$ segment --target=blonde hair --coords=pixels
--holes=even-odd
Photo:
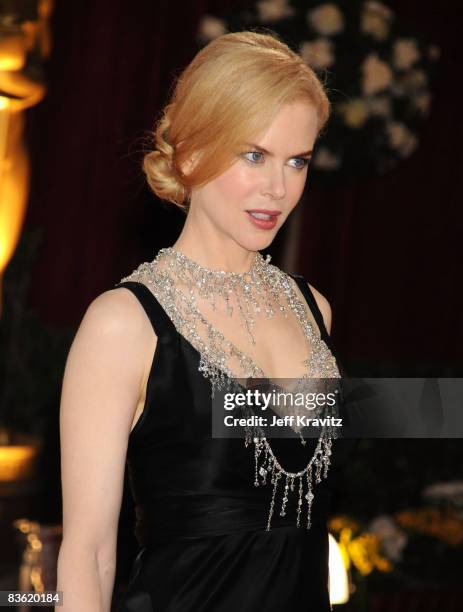
[[[144,156],[143,167],[150,188],[159,198],[172,202],[187,212],[192,188],[205,184],[222,173],[235,161],[237,153],[244,144],[264,132],[282,105],[302,99],[310,101],[318,111],[318,136],[330,116],[330,104],[323,85],[313,70],[275,34],[242,31],[222,35],[207,44],[177,78],[169,102],[164,108],[155,126],[153,137],[155,148]],[[186,174],[181,169],[187,160],[195,160],[194,168]]]

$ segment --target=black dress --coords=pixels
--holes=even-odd
[[[135,533],[141,549],[132,567],[128,587],[119,603],[118,612],[280,612],[287,610],[325,612],[330,610],[328,590],[328,536],[326,523],[333,481],[344,460],[341,440],[334,440],[332,462],[328,478],[315,486],[311,528],[295,527],[296,496],[290,496],[285,517],[274,513],[271,530],[266,532],[271,486],[253,486],[254,458],[251,449],[245,447],[242,439],[211,438],[211,411],[210,382],[198,371],[199,353],[178,331],[154,295],[143,283],[127,281],[115,285],[130,289],[141,303],[152,324],[157,337],[157,344],[148,381],[144,411],[130,434],[127,453],[128,473],[137,516]],[[306,448],[293,439],[273,439],[271,444],[280,463],[288,470],[301,470],[313,454],[316,440],[307,440]],[[303,277],[293,275],[310,308],[328,347],[335,354],[315,299]]]

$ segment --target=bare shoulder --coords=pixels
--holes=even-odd
[[[124,404],[119,413],[120,418],[130,421],[133,415],[132,404],[139,395],[151,348],[153,333],[149,334],[150,322],[137,298],[128,289],[120,287],[106,291],[97,296],[89,305],[79,325],[68,355],[63,384],[64,399],[72,401],[64,404],[64,413],[68,404],[79,400],[78,388],[82,391],[84,381],[88,386],[87,391],[89,395],[87,406],[101,393],[107,398],[116,391],[119,398],[125,397]],[[111,405],[105,401],[112,419],[115,402]],[[100,405],[103,406],[102,398],[99,398]]]
[[[331,330],[332,314],[331,307],[326,297],[312,285],[309,283],[307,283],[313,294],[317,303],[319,309],[322,314],[324,321],[328,334],[330,334]]]
[[[89,305],[79,328],[75,341],[90,346],[94,355],[99,355],[109,363],[119,355],[125,368],[133,369],[133,376],[138,375],[141,371],[141,388],[146,377],[146,371],[153,348],[153,338],[156,345],[157,338],[150,321],[136,296],[128,288],[120,287],[105,291],[96,297]]]
[[[88,307],[83,320],[87,326],[96,327],[102,332],[112,333],[126,333],[132,335],[142,330],[146,327],[146,316],[140,303],[130,290],[123,287],[108,290],[100,294],[92,301]]]

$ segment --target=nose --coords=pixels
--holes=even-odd
[[[285,197],[286,193],[286,183],[284,169],[273,166],[269,170],[265,178],[264,184],[262,188],[262,194],[272,199],[279,200]]]

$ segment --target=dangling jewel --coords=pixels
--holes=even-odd
[[[288,474],[286,474],[286,481],[284,493],[282,508],[280,514],[280,516],[285,516],[286,512],[285,513],[285,509],[288,499],[287,494],[288,496]]]

